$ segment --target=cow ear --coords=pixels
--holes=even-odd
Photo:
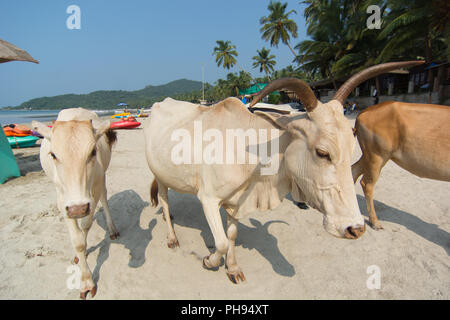
[[[293,114],[286,115],[274,112],[265,112],[254,110],[254,114],[265,119],[270,122],[276,127],[283,130],[288,130],[288,126],[294,121],[302,117],[303,117],[303,115]]]
[[[107,120],[103,120],[93,119],[92,121],[91,119],[92,126],[94,130],[95,136],[95,140],[98,140],[109,128],[110,130],[110,122]]]
[[[51,128],[50,128],[46,125],[40,122],[33,120],[32,122],[32,126],[33,130],[37,132],[45,138],[49,140],[51,140],[52,132]]]

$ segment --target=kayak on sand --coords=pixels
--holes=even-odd
[[[4,126],[3,129],[4,132],[7,137],[12,137],[14,136],[19,137],[23,137],[27,136],[32,135],[32,131],[27,127],[25,125],[15,124],[9,124],[11,125]]]
[[[117,114],[112,115],[112,118],[120,118],[129,116],[130,114],[128,111],[127,113],[123,113]]]
[[[29,135],[29,136],[20,137],[18,136],[11,136],[7,137],[7,139],[11,148],[17,148],[33,147],[40,138],[33,136]]]
[[[142,124],[141,123],[137,121],[133,120],[124,120],[122,121],[113,122],[110,124],[110,128],[113,129],[130,129],[138,127]]]

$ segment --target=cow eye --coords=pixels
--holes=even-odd
[[[93,149],[92,153],[91,151],[91,156],[92,158],[96,156],[96,149]]]
[[[56,155],[52,152],[49,153],[54,160],[58,160],[57,159]]]
[[[326,159],[329,161],[331,161],[331,158],[329,153],[325,151],[320,149],[316,149],[316,153],[318,157]]]

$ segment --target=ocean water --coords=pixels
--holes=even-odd
[[[0,109],[0,124],[2,127],[6,125],[13,124],[29,124],[33,120],[44,122],[56,120],[59,110],[4,110]],[[100,116],[107,115],[115,113],[112,111],[94,111]]]

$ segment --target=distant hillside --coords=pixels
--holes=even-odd
[[[31,108],[35,110],[47,110],[68,108],[77,107],[81,107],[89,109],[112,109],[117,108],[117,104],[123,102],[128,104],[131,108],[135,108],[143,106],[147,107],[151,106],[154,102],[159,101],[166,97],[188,93],[201,90],[202,86],[202,82],[184,79],[180,79],[163,85],[155,86],[147,86],[141,90],[131,91],[115,90],[103,91],[97,91],[87,94],[68,94],[49,97],[44,97],[32,99],[12,109],[26,109]]]

